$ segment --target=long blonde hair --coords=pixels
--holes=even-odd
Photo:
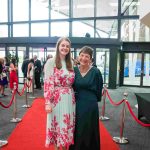
[[[67,69],[71,71],[72,69],[73,71],[73,68],[71,60],[71,42],[67,37],[63,37],[61,38],[57,41],[56,48],[56,57],[55,59],[56,67],[59,69],[63,68],[62,67],[60,56],[59,51],[59,47],[62,41],[66,41],[69,42],[70,46],[70,48],[69,52],[66,56],[65,59]]]

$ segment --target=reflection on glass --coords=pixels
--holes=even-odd
[[[69,16],[69,0],[64,0],[62,1],[58,0],[54,0],[56,1],[51,1],[51,19],[59,19],[68,18]]]
[[[150,86],[150,54],[145,54],[144,57],[144,68],[143,81],[143,86]]]
[[[118,36],[118,21],[113,19],[114,20],[97,20],[96,23],[96,37],[103,38],[117,38]]]
[[[138,14],[139,4],[139,0],[121,0],[121,14],[124,15],[140,15]]]
[[[29,13],[28,15],[29,9],[29,1],[27,0],[13,0],[13,21],[28,21],[29,19]]]
[[[31,26],[31,36],[33,37],[37,36],[42,37],[48,37],[48,30],[49,32],[48,27],[48,23],[32,23]]]
[[[26,47],[17,47],[18,51],[18,55],[19,59],[18,64],[18,71],[19,83],[23,83],[23,76],[22,69],[21,69],[24,58],[26,55],[25,56],[26,52]]]
[[[51,36],[59,36],[57,37],[65,36],[69,36],[69,22],[52,22],[51,25]]]
[[[0,25],[0,37],[8,37],[8,25]]]
[[[29,35],[29,25],[27,24],[14,24],[13,27],[13,37],[28,37]]]
[[[83,21],[73,21],[72,24],[72,36],[75,37],[94,37],[94,21],[90,21],[84,20],[86,21],[81,20]]]
[[[49,18],[48,12],[50,11],[48,11],[49,7],[49,1],[48,0],[44,1],[46,0],[42,1],[36,0],[31,0],[31,20],[44,20]]]
[[[87,1],[83,0],[74,0],[73,3],[73,18],[86,17],[94,17],[94,0],[85,0]]]
[[[140,85],[141,73],[141,62],[142,54],[136,53],[127,53],[125,54],[124,67],[124,85]]]
[[[0,22],[8,22],[8,8],[7,10],[8,6],[8,3],[7,2],[9,1],[5,0],[0,0]],[[1,33],[1,32],[0,31],[0,33]]]
[[[124,41],[150,41],[150,29],[144,25],[139,22],[141,21],[137,20],[122,20],[121,25],[121,39]]]
[[[99,48],[97,48],[96,51],[96,63],[97,67],[101,72],[103,77],[103,81],[104,83],[108,83],[109,75],[109,49]]]
[[[96,12],[97,10],[96,15],[97,17],[102,16],[117,16],[118,14],[118,0],[97,0],[96,3],[97,1],[96,8]]]

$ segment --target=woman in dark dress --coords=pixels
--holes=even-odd
[[[100,141],[99,122],[99,118],[98,101],[101,101],[101,96],[103,85],[103,81],[102,76],[99,70],[95,67],[91,65],[92,55],[93,51],[91,47],[85,46],[80,50],[78,61],[79,59],[80,65],[77,67],[75,67],[75,80],[74,87],[75,85],[76,105],[76,119],[75,134],[75,138],[74,136],[75,143],[70,148],[70,150],[100,150]]]

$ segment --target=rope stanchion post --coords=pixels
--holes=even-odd
[[[21,106],[24,108],[30,108],[31,107],[28,103],[28,95],[27,90],[29,90],[29,87],[27,87],[25,93],[25,105]],[[25,84],[27,84],[27,78],[25,78]]]
[[[21,121],[21,119],[16,117],[17,115],[17,105],[16,96],[14,95],[14,102],[13,100],[14,105],[12,106],[14,106],[13,111],[13,118],[9,121],[12,122],[16,123]],[[17,89],[16,84],[15,82],[14,84],[13,95],[15,93],[16,89]]]
[[[32,67],[33,72],[32,81],[32,96],[28,97],[31,98],[35,98],[34,93],[34,85],[35,73],[35,69],[33,65]]]
[[[8,141],[6,140],[0,140],[0,148],[6,145],[7,143],[8,145]]]
[[[106,87],[108,86],[104,85],[104,90],[103,97],[102,101],[103,100],[102,112],[100,117],[99,118],[100,120],[105,121],[109,120],[111,118],[106,117],[105,115],[105,111],[106,101],[105,103],[106,99],[106,89],[107,91]]]
[[[123,137],[124,125],[125,119],[126,109],[126,105],[125,101],[127,101],[127,99],[128,93],[124,93],[124,100],[122,112],[121,120],[121,124],[120,127],[121,125],[120,132],[120,137],[113,137],[113,139],[116,143],[123,144],[127,144],[129,141],[127,138]]]

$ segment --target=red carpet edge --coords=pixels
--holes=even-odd
[[[46,114],[44,108],[44,99],[42,98],[38,98],[34,100],[34,101],[31,108],[28,109],[21,122],[19,123],[18,124],[11,134],[8,139],[8,144],[0,149],[5,150],[54,150],[54,148],[53,147],[47,148],[46,149],[44,145],[45,141],[45,137],[46,119]],[[119,150],[119,146],[113,141],[111,136],[107,130],[104,126],[102,122],[100,122],[100,132],[101,146],[101,150]]]

